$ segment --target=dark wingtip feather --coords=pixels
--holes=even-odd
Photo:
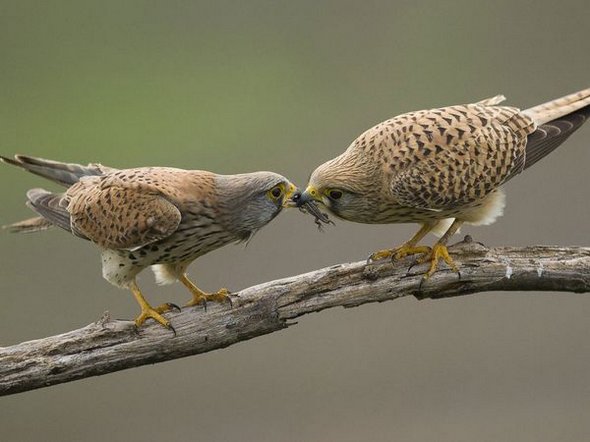
[[[53,224],[66,230],[71,232],[70,216],[69,212],[64,208],[62,203],[63,195],[55,194],[40,188],[36,188],[34,189],[30,189],[27,193],[27,206],[43,217]]]
[[[2,161],[8,164],[16,166],[67,187],[77,182],[84,176],[100,176],[110,169],[98,164],[90,164],[86,166],[73,163],[66,163],[20,154],[16,154],[13,159],[6,157],[0,157]]]
[[[42,217],[35,217],[24,220],[8,225],[1,226],[5,229],[11,233],[31,233],[39,231],[46,230],[54,226],[49,220]]]
[[[590,106],[587,106],[574,112],[546,123],[538,127],[536,131],[529,135],[527,142],[525,162],[523,169],[527,169],[549,154],[564,142],[590,118]]]
[[[13,166],[22,167],[21,163],[18,161],[14,159],[0,155],[0,161]]]

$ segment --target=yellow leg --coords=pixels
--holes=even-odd
[[[398,260],[406,256],[422,253],[422,254],[426,254],[430,252],[431,248],[427,246],[415,246],[432,228],[434,226],[430,224],[423,224],[419,231],[409,240],[401,246],[393,249],[385,249],[377,251],[370,255],[368,262],[378,261],[384,259],[391,258],[395,260]]]
[[[189,280],[186,274],[183,274],[178,280],[185,285],[189,290],[192,294],[193,298],[184,306],[193,306],[198,305],[202,303],[206,311],[208,301],[219,302],[219,303],[228,302],[231,307],[232,302],[230,296],[230,292],[225,288],[219,289],[216,293],[210,294],[204,292],[196,286],[193,282]]]
[[[428,279],[437,269],[439,260],[441,259],[455,272],[460,273],[452,258],[450,256],[446,244],[450,237],[459,229],[463,222],[456,219],[438,242],[434,245],[429,253],[418,260],[418,263],[424,263],[430,261],[430,266],[428,271],[424,274],[423,279]]]
[[[154,308],[147,302],[136,283],[134,281],[129,287],[140,306],[141,312],[139,316],[135,320],[136,327],[140,327],[147,319],[151,318],[153,319],[165,327],[174,331],[174,329],[168,320],[164,318],[161,314],[167,311],[174,309],[181,310],[175,305],[170,303],[161,305],[156,308]]]

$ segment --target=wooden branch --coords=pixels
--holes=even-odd
[[[590,248],[540,246],[521,248],[498,248],[488,249],[468,238],[452,247],[451,251],[461,270],[461,277],[445,268],[438,271],[428,280],[420,284],[426,265],[409,268],[414,261],[411,257],[393,264],[389,262],[369,264],[362,262],[336,265],[308,273],[247,288],[233,296],[233,308],[211,303],[207,312],[200,308],[186,308],[181,313],[168,313],[177,335],[150,321],[137,331],[132,321],[112,320],[107,313],[99,320],[83,328],[52,337],[31,341],[0,349],[0,395],[7,395],[134,367],[211,351],[288,327],[293,319],[305,314],[339,306],[352,307],[371,302],[381,302],[409,295],[421,298],[441,298],[488,291],[557,291],[582,293],[590,291]]]

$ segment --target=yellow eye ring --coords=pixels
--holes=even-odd
[[[282,196],[283,196],[285,188],[284,184],[281,183],[268,191],[267,194],[269,198],[276,201],[277,200]]]

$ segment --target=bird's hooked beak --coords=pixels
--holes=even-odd
[[[300,208],[316,202],[323,203],[323,201],[319,193],[316,188],[312,186],[308,186],[303,193],[297,192],[291,197],[292,203],[291,207],[295,207]]]
[[[334,224],[329,218],[327,214],[323,213],[317,206],[316,202],[320,202],[323,203],[322,199],[318,191],[312,186],[308,186],[306,190],[303,193],[297,190],[294,192],[284,205],[284,207],[295,207],[302,211],[302,212],[311,214],[315,219],[315,223],[321,231],[322,224]]]
[[[282,207],[285,208],[293,207],[297,207],[294,201],[294,199],[295,195],[300,194],[300,193],[298,189],[294,184],[290,183],[287,189],[286,190],[285,195],[283,199],[283,202]]]

